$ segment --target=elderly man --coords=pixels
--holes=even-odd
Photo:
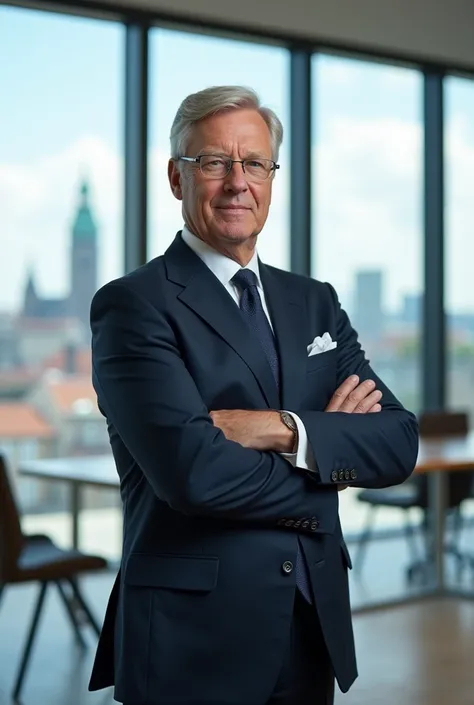
[[[348,590],[349,556],[338,517],[338,490],[347,486],[382,487],[403,482],[415,467],[418,439],[416,422],[371,369],[332,286],[265,265],[258,258],[256,244],[267,218],[283,130],[279,120],[250,89],[213,87],[187,97],[180,106],[171,130],[170,187],[182,204],[184,226],[164,255],[99,290],[92,303],[93,381],[108,428],[121,485],[124,514],[123,561],[109,603],[90,684],[91,691],[115,684],[115,699],[128,705],[328,705],[333,702],[335,677],[342,691],[347,691],[357,676]]]

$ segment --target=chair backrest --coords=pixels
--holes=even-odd
[[[420,436],[428,438],[430,437],[466,435],[469,430],[469,418],[467,413],[461,412],[434,411],[432,412],[423,412],[418,418]]]
[[[20,517],[4,456],[0,455],[0,585],[4,585],[8,583],[16,571],[18,560],[23,544],[23,536],[20,521]]]
[[[462,436],[467,434],[469,430],[469,415],[464,412],[432,411],[434,412],[423,412],[418,418],[420,437],[425,438],[457,436]],[[473,473],[469,471],[461,471],[457,472],[448,472],[447,477],[447,508],[457,508],[461,503],[472,496]],[[428,479],[425,474],[418,477],[419,485],[418,484],[420,506],[424,507],[428,506]]]

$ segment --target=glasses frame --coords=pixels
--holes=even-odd
[[[198,164],[201,174],[208,179],[223,179],[227,177],[231,171],[234,164],[238,163],[242,165],[242,172],[247,175],[245,168],[245,163],[251,161],[255,161],[255,159],[250,158],[242,160],[235,160],[222,155],[212,154],[202,154],[196,157],[181,156],[175,161],[185,161],[185,162]],[[209,176],[202,171],[201,164],[201,159],[204,157],[215,157],[227,162],[228,166],[226,174],[220,177]],[[257,180],[257,183],[263,183],[269,179],[274,177],[277,169],[280,169],[280,165],[273,160],[264,158],[261,160],[272,163],[272,168],[267,173],[266,177],[261,180]]]

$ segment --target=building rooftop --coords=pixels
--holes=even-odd
[[[54,430],[39,414],[32,405],[21,402],[13,402],[9,403],[0,403],[0,439],[50,438],[54,436]]]

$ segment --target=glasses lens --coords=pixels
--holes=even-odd
[[[200,168],[203,175],[210,178],[225,178],[232,168],[233,163],[232,159],[216,155],[202,155],[199,161]],[[264,181],[274,172],[274,161],[263,159],[248,159],[243,162],[243,167],[246,178],[252,181]]]
[[[208,155],[201,157],[200,164],[201,172],[206,176],[213,178],[220,178],[225,177],[229,170],[229,161],[222,157]]]
[[[273,170],[273,162],[269,160],[262,159],[260,160],[246,160],[244,164],[245,171],[249,178],[256,181],[262,181],[268,178],[270,174]]]

